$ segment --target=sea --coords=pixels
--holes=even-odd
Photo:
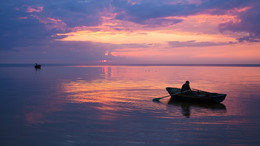
[[[189,145],[201,146],[205,145],[228,146],[232,145],[247,146],[260,146],[260,65],[170,65],[76,65],[65,65],[43,64],[41,69],[35,69],[33,64],[0,64],[0,146],[75,146],[98,145],[120,146],[137,145],[147,145],[151,146],[166,145],[182,146]],[[158,102],[153,102],[154,98],[167,96],[166,86],[180,88],[186,80],[190,81],[191,88],[210,92],[227,94],[226,99],[218,104],[184,102],[184,101],[169,103],[170,96],[163,98]]]

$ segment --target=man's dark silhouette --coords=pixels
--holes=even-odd
[[[185,84],[182,85],[181,92],[185,94],[189,94],[192,95],[192,91],[189,84],[189,81],[186,81]]]

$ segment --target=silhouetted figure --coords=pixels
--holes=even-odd
[[[185,84],[182,85],[181,91],[182,93],[192,95],[192,91],[189,84],[189,81],[186,81]]]

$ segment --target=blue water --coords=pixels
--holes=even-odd
[[[260,96],[260,67],[255,65],[245,66],[234,65],[194,66],[171,65],[151,66],[144,65],[114,66],[55,65],[43,65],[41,70],[35,70],[33,65],[0,65],[0,100],[1,122],[0,126],[1,134],[0,145],[35,145],[39,146],[54,145],[150,145],[260,145],[260,116],[259,112]],[[155,98],[168,95],[164,87],[179,87],[188,79],[192,88],[227,94],[226,99],[220,104],[204,104],[181,102],[168,104],[168,98],[161,99],[159,103],[151,101]]]

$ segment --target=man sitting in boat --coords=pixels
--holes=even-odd
[[[186,81],[184,85],[183,83],[181,90],[181,93],[192,95],[193,94],[189,84],[189,81]]]

